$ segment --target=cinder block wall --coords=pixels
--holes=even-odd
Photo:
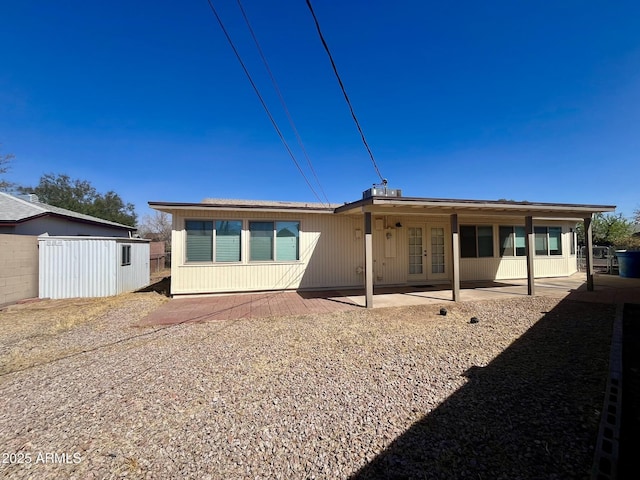
[[[28,298],[38,297],[38,236],[0,234],[0,305]]]

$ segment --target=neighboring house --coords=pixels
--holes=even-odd
[[[528,278],[529,292],[534,293],[534,278],[568,276],[577,271],[575,227],[578,221],[584,221],[588,234],[593,213],[615,211],[614,206],[419,198],[402,197],[399,190],[374,188],[364,192],[362,200],[340,205],[290,202],[207,199],[200,203],[148,202],[152,208],[173,215],[171,290],[172,295],[185,295],[292,289],[309,290],[365,287],[368,307],[372,305],[373,286],[450,284],[454,300],[459,300],[460,280],[502,280]],[[588,287],[593,288],[592,266],[588,271]]]
[[[46,233],[50,235],[75,236],[80,235],[119,237],[129,237],[137,228],[64,209],[39,202],[36,195],[15,196],[0,192],[0,234],[40,235]]]

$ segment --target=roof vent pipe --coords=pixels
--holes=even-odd
[[[26,194],[18,195],[18,198],[27,201],[31,203],[35,203],[39,202],[39,199],[37,195],[32,193],[28,194]]]

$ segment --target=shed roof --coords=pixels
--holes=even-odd
[[[0,191],[0,223],[20,223],[31,219],[49,215],[89,223],[103,225],[130,231],[137,230],[134,227],[106,220],[50,205],[40,202],[32,196],[32,200],[26,200]]]

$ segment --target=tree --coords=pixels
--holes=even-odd
[[[137,218],[134,205],[130,203],[125,204],[118,194],[113,191],[109,191],[104,194],[98,193],[91,183],[85,180],[72,179],[67,175],[44,174],[40,179],[39,184],[35,187],[18,187],[21,193],[35,193],[41,202],[80,213],[131,226],[135,225]]]
[[[597,213],[593,215],[592,226],[593,243],[596,245],[609,246],[625,246],[630,240],[633,233],[633,223],[622,216],[622,214],[607,214]],[[578,243],[582,245],[586,243],[583,223],[579,223],[577,229]]]
[[[10,162],[16,157],[12,154],[4,154],[0,153],[0,191],[5,191],[11,188],[14,184],[6,180],[3,176],[8,172]]]
[[[138,232],[142,237],[150,236],[160,241],[164,241],[167,246],[167,250],[171,250],[171,246],[172,224],[170,215],[164,212],[155,211],[153,215],[145,215],[142,219],[138,226]]]

